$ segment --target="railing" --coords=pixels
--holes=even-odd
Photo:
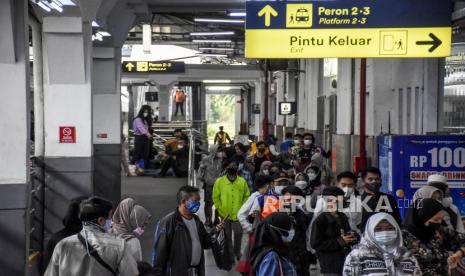
[[[203,143],[208,143],[206,132],[206,127],[207,121],[191,121],[191,128],[188,129],[189,135],[189,156],[188,179],[188,185],[192,186],[197,187],[197,180],[195,167],[196,145],[196,141],[200,141]]]
[[[28,235],[26,239],[27,247],[29,251],[28,254],[28,266],[37,266],[40,270],[42,261],[41,252],[44,252],[44,228],[45,230],[44,220],[45,202],[44,204],[45,193],[44,170],[44,164],[43,160],[37,157],[31,157],[30,162],[30,185],[28,203],[26,226],[28,230]]]

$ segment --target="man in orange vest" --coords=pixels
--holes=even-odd
[[[175,101],[176,105],[175,116],[177,116],[179,108],[181,111],[181,115],[184,116],[184,113],[183,108],[186,96],[184,91],[180,89],[177,89],[175,93]]]

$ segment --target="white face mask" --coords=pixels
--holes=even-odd
[[[275,193],[276,193],[280,195],[281,195],[283,189],[287,187],[285,186],[276,186],[274,187]]]
[[[144,117],[148,117],[148,113],[146,112],[144,112],[143,115]]]
[[[300,143],[300,140],[294,140],[294,144],[297,145],[301,144]]]
[[[453,201],[452,197],[446,197],[442,199],[442,205],[446,208],[447,208],[453,205]]]
[[[312,144],[312,140],[310,140],[306,139],[305,141],[304,139],[304,145],[308,146]]]
[[[137,227],[137,228],[133,230],[134,234],[138,235],[136,236],[141,236],[145,231],[143,228],[139,227]]]
[[[180,149],[184,148],[184,146],[182,145],[177,145],[177,148]]]
[[[317,178],[317,174],[313,172],[311,172],[307,173],[307,174],[309,178],[309,181],[312,181],[316,179]]]
[[[345,197],[350,197],[353,193],[354,189],[353,188],[345,187],[341,189],[344,191],[345,195]]]
[[[376,243],[378,243],[380,245],[386,245],[391,243],[397,239],[397,234],[396,230],[392,230],[388,231],[384,231],[374,232],[374,236]]]
[[[290,243],[293,239],[295,235],[295,229],[292,229],[288,231],[288,235],[286,236],[281,236],[284,243]]]
[[[133,233],[138,236],[140,236],[145,232],[144,228],[140,227],[138,222],[137,219],[137,213],[136,209],[134,209],[134,213],[136,222],[137,228],[133,230]]]
[[[300,180],[302,181],[297,181],[295,182],[295,186],[301,189],[302,190],[303,190],[307,187],[308,183],[306,181]]]
[[[267,169],[265,170],[263,170],[263,174],[267,176],[269,175],[269,170]]]

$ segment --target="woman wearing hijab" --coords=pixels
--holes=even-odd
[[[428,177],[428,185],[436,188],[440,189],[443,194],[442,201],[443,207],[444,205],[445,210],[448,214],[445,219],[446,222],[454,232],[465,234],[465,230],[458,207],[454,204],[452,196],[451,198],[451,193],[449,188],[447,184],[447,178],[440,174],[433,174]]]
[[[257,176],[269,176],[270,174],[270,169],[273,163],[270,161],[265,161],[261,164],[259,174],[258,172]]]
[[[309,181],[310,183],[308,175],[305,173],[299,173],[295,176],[295,180],[294,185],[299,188],[302,192],[304,196],[308,196],[312,194],[312,189],[310,186]]]
[[[282,190],[282,201],[288,213],[296,222],[294,229],[295,229],[295,235],[293,239],[289,244],[289,259],[294,265],[299,276],[310,276],[309,267],[311,264],[315,265],[317,261],[315,256],[308,251],[306,245],[306,231],[310,224],[310,216],[305,213],[303,209],[306,208],[297,202],[297,199],[303,199],[304,195],[301,189],[295,186],[289,186]],[[298,206],[291,206],[296,205]]]
[[[256,276],[297,276],[297,274],[293,264],[289,260],[289,250],[288,245],[294,237],[294,220],[288,215],[284,213],[273,213],[258,225],[254,233],[255,235],[255,241],[251,253],[251,260],[252,270]]]
[[[444,217],[446,213],[441,203],[434,199],[423,199],[416,202],[411,216],[404,220],[404,228],[402,232],[405,247],[412,252],[414,257],[418,260],[423,275],[433,276],[448,275],[447,262],[448,253],[440,239],[439,230]]]
[[[151,217],[150,213],[143,207],[139,205],[131,198],[127,198],[120,202],[113,215],[112,220],[113,224],[110,232],[122,238],[126,241],[126,249],[130,251],[131,255],[133,255],[136,261],[142,261],[142,251],[140,243],[137,237],[142,235],[147,224],[148,224]]]
[[[365,231],[361,240],[360,244],[355,247],[346,258],[343,271],[343,276],[376,275],[386,275],[390,276],[399,275],[412,275],[417,276],[422,275],[418,262],[403,245],[401,229],[395,219],[390,215],[386,213],[377,213],[370,217],[367,222]]]

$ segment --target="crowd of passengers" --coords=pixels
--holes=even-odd
[[[226,247],[232,269],[243,275],[271,276],[299,276],[314,275],[319,268],[321,275],[425,275],[429,276],[465,275],[465,232],[460,213],[451,196],[446,177],[439,174],[430,175],[426,185],[417,190],[402,220],[395,197],[382,191],[381,173],[378,168],[368,167],[358,175],[346,170],[335,176],[326,164],[330,153],[316,144],[314,134],[288,134],[281,144],[275,136],[247,145],[219,140],[198,163],[198,175],[203,191],[191,186],[181,186],[173,200],[173,211],[162,218],[155,220],[150,213],[131,198],[124,199],[115,207],[107,200],[99,197],[77,198],[71,202],[66,216],[63,220],[64,228],[51,236],[44,256],[45,276],[102,275],[139,275],[202,276],[206,274],[204,250],[210,249],[217,234],[223,232],[228,242]],[[181,130],[177,130],[176,138],[168,143],[172,153],[160,176],[165,175],[170,170],[176,175],[185,173],[178,165],[176,150],[185,150],[187,139]],[[143,256],[139,238],[142,234],[154,236],[151,256]],[[155,233],[143,233],[149,224],[155,224]],[[202,219],[197,215],[203,201],[203,214]]]

